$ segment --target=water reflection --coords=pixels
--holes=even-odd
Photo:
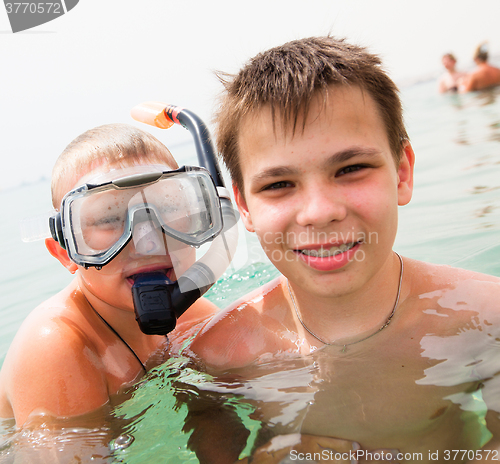
[[[487,141],[496,142],[500,141],[500,115],[498,98],[500,94],[500,88],[496,87],[466,94],[453,94],[442,97],[442,100],[458,112],[449,115],[455,122],[457,130],[455,135],[452,139],[456,144],[463,145],[472,145]]]
[[[87,417],[45,422],[42,416],[29,427],[16,431],[13,421],[2,437],[2,443],[0,449],[0,463],[51,463],[83,462],[112,463],[112,453],[108,445],[109,441],[113,438],[113,430],[104,419],[93,414]]]
[[[423,378],[416,382],[420,385],[429,385],[443,387],[451,387],[461,385],[470,385],[465,390],[444,397],[457,405],[462,410],[461,419],[466,425],[466,433],[470,436],[476,436],[480,446],[487,442],[493,437],[486,423],[486,415],[488,411],[500,412],[500,360],[498,355],[500,347],[500,328],[498,318],[494,308],[483,307],[476,310],[474,316],[455,333],[444,336],[439,334],[429,334],[423,337],[420,343],[422,348],[422,356],[440,362],[425,369]],[[455,312],[466,308],[457,306],[457,294],[462,295],[475,291],[474,285],[439,292],[436,296],[438,304],[443,308],[452,308]],[[495,299],[493,290],[491,296]]]
[[[348,443],[360,443],[363,449],[391,449],[420,454],[423,462],[431,462],[427,452],[442,453],[448,449],[477,450],[493,437],[487,422],[487,414],[500,412],[499,375],[500,322],[495,310],[476,298],[477,308],[464,303],[486,285],[467,279],[460,284],[422,294],[411,303],[417,308],[408,319],[397,319],[394,327],[359,345],[352,345],[345,354],[338,346],[327,346],[306,357],[280,354],[271,359],[244,368],[227,370],[217,375],[208,373],[187,358],[173,358],[147,379],[128,402],[119,408],[123,418],[135,413],[136,417],[125,432],[136,438],[129,448],[116,455],[126,462],[134,462],[134,457],[172,456],[172,450],[188,462],[229,462],[239,456],[244,458],[276,436],[299,434],[332,437]],[[491,282],[491,295],[498,286]],[[172,435],[180,429],[184,433]]]
[[[129,399],[133,393],[142,384],[138,383],[133,388],[114,397],[111,403],[88,414],[69,418],[56,418],[42,414],[32,416],[28,424],[22,429],[16,429],[14,420],[1,420],[0,425],[1,430],[0,463],[33,463],[48,464],[77,462],[103,464],[115,463],[117,454],[130,446],[134,440],[134,436],[127,433],[128,428],[137,421],[138,417],[133,415],[126,418],[116,413],[114,408],[120,403]]]
[[[218,375],[183,370],[175,380],[184,384],[174,394],[179,404],[185,406],[187,430],[194,435],[187,447],[204,457],[207,447],[215,455],[222,452],[220,441],[213,438],[224,436],[234,447],[232,456],[246,455],[275,436],[298,434],[330,437],[350,443],[359,443],[365,450],[390,449],[421,455],[421,462],[431,462],[429,450],[441,455],[448,449],[476,450],[485,445],[493,436],[488,423],[500,410],[499,389],[500,357],[500,317],[491,302],[499,296],[498,283],[461,279],[459,284],[440,284],[437,289],[413,298],[406,308],[401,308],[393,326],[360,344],[350,346],[345,354],[339,346],[326,346],[305,357],[279,354],[263,363],[227,371]],[[225,443],[222,450],[229,451]],[[218,462],[208,459],[201,462]]]

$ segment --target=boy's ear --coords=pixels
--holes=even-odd
[[[240,191],[238,187],[233,182],[233,191],[236,203],[239,211],[241,215],[242,220],[246,228],[250,232],[255,232],[249,211],[246,202],[243,195]]]
[[[46,238],[45,243],[46,247],[51,255],[61,262],[61,264],[69,270],[73,275],[78,268],[77,264],[70,260],[68,256],[67,251],[61,247],[59,243],[52,238]]]
[[[408,204],[411,200],[413,189],[413,181],[415,157],[412,147],[409,141],[405,141],[403,145],[401,158],[397,169],[398,179],[398,205],[401,206]]]

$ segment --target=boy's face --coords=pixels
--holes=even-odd
[[[192,247],[166,236],[158,230],[152,229],[147,221],[145,224],[139,223],[134,230],[135,233],[148,233],[144,240],[130,240],[120,253],[100,270],[93,268],[85,269],[79,266],[79,278],[82,285],[101,300],[113,306],[133,311],[133,305],[131,289],[134,282],[133,276],[139,273],[156,272],[164,272],[171,280],[175,280],[187,270],[195,261],[195,251]],[[106,246],[111,245],[110,238],[116,235],[113,222],[109,220],[96,220],[101,214],[109,212],[110,218],[115,218],[120,211],[126,215],[127,205],[131,205],[136,197],[140,199],[141,193],[132,196],[129,190],[125,190],[102,195],[98,194],[89,200],[81,212],[89,221],[82,220],[82,233],[90,246],[94,248],[106,241]],[[112,171],[109,166],[101,166],[82,177],[73,187],[77,187],[87,182],[98,180],[101,183],[112,178],[122,177],[121,170],[124,176],[134,174],[128,169]],[[165,165],[162,170],[172,170],[172,167]],[[167,194],[157,199],[164,202]],[[161,203],[157,208],[164,208]],[[125,208],[125,212],[120,210]],[[159,169],[156,165],[155,170]]]
[[[412,183],[413,153],[409,144],[405,145],[399,167],[395,165],[384,126],[373,100],[368,94],[354,87],[331,87],[327,104],[316,98],[310,108],[304,131],[299,119],[295,136],[285,135],[280,127],[274,132],[270,108],[243,121],[238,142],[244,187],[244,193],[235,188],[236,200],[247,229],[256,232],[268,257],[281,272],[299,287],[318,296],[329,297],[355,291],[377,273],[388,259],[395,237],[397,226],[397,206],[405,204],[411,199]]]

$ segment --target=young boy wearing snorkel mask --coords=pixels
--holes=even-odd
[[[111,397],[143,375],[147,369],[164,362],[169,341],[165,335],[175,324],[163,331],[144,333],[136,321],[132,289],[139,278],[152,276],[175,283],[196,261],[194,245],[201,244],[217,235],[221,226],[218,208],[218,196],[208,171],[193,167],[180,169],[168,149],[150,134],[128,125],[116,124],[97,127],[76,138],[64,151],[55,164],[52,175],[52,202],[58,213],[50,219],[53,238],[46,238],[46,248],[76,277],[69,286],[37,307],[22,324],[7,354],[0,376],[0,415],[5,418],[14,417],[18,427],[28,426],[40,416],[67,417],[85,414],[107,404]],[[218,308],[202,297],[194,302],[188,312],[178,319],[177,331],[213,314]],[[138,297],[155,306],[164,296],[139,292]]]
[[[404,258],[393,251],[398,219],[398,206],[406,205],[412,197],[414,154],[403,123],[402,108],[396,85],[381,68],[381,60],[364,49],[330,37],[315,37],[285,44],[254,56],[236,75],[224,82],[225,89],[217,117],[219,150],[231,174],[235,198],[246,228],[256,234],[268,258],[283,275],[214,316],[191,343],[190,351],[203,362],[210,374],[228,383],[234,374],[233,391],[255,407],[254,416],[263,422],[264,442],[275,435],[270,444],[254,453],[250,462],[365,462],[367,450],[387,450],[376,459],[413,462],[478,461],[497,462],[500,458],[499,382],[500,362],[500,278]],[[237,428],[231,422],[213,419],[204,429],[225,437]],[[303,369],[286,368],[288,360],[300,361]],[[196,449],[203,451],[201,432]],[[245,444],[232,455],[237,459]],[[453,450],[467,450],[457,457]]]

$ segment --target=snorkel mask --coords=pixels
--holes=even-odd
[[[170,271],[158,270],[134,273],[132,260],[129,274],[133,282],[132,290],[136,319],[142,331],[147,334],[167,334],[175,328],[176,320],[221,277],[232,259],[237,243],[236,215],[221,176],[208,130],[202,121],[192,112],[176,107],[156,103],[142,105],[131,111],[135,119],[166,129],[176,122],[190,131],[194,139],[199,162],[204,167],[184,166],[176,170],[168,170],[167,166],[144,165],[111,171],[95,178],[67,193],[62,200],[60,211],[48,219],[51,235],[67,252],[72,261],[87,269],[93,267],[106,274],[108,264],[119,257],[126,246],[132,241],[134,254],[149,257],[162,256],[161,260],[167,260]],[[197,248],[210,242],[210,246],[207,252],[186,270],[186,250],[192,256],[191,247]]]
[[[219,196],[210,174],[204,168],[184,166],[176,170],[165,170],[165,166],[145,165],[113,170],[108,174],[97,177],[67,193],[61,201],[61,211],[49,219],[51,235],[67,252],[70,259],[77,264],[86,268],[93,267],[100,270],[120,253],[132,239],[137,254],[142,255],[166,254],[165,245],[169,242],[173,246],[173,239],[188,245],[198,247],[217,236],[222,229],[222,221]]]

